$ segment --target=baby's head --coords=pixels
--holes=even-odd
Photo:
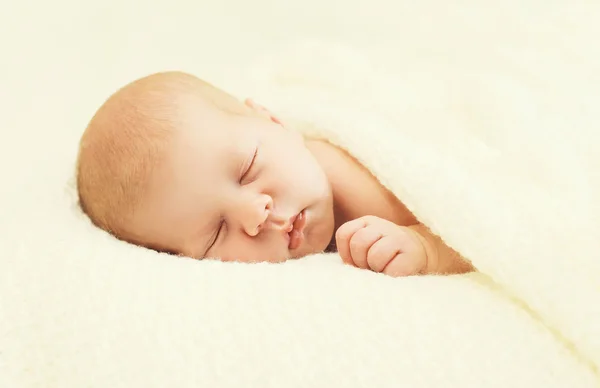
[[[198,258],[211,257],[235,261],[267,261],[276,262],[324,250],[332,237],[334,225],[332,192],[324,171],[306,146],[300,134],[287,128],[272,113],[250,101],[242,102],[196,77],[184,73],[167,72],[156,74],[134,81],[113,94],[97,111],[81,139],[77,170],[77,182],[81,206],[95,224],[120,239],[156,250]]]

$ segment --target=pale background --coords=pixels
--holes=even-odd
[[[462,72],[481,71],[489,83],[472,90],[493,89],[476,108],[496,119],[481,116],[481,138],[528,155],[529,139],[546,137],[550,129],[574,129],[566,144],[580,147],[586,174],[593,174],[598,131],[597,107],[600,76],[599,7],[594,1],[423,1],[163,1],[49,1],[4,3],[0,10],[0,259],[0,381],[14,371],[14,381],[29,381],[28,386],[81,386],[91,378],[97,386],[170,386],[175,382],[192,384],[209,376],[239,378],[227,386],[242,386],[244,377],[261,374],[271,365],[278,365],[272,384],[317,372],[329,378],[329,387],[355,373],[364,379],[345,386],[377,386],[376,377],[408,382],[437,383],[497,381],[520,381],[524,387],[559,376],[555,386],[591,386],[597,379],[598,343],[593,319],[574,322],[591,310],[583,303],[569,305],[569,299],[597,286],[591,276],[579,287],[565,287],[564,297],[552,300],[553,279],[533,283],[530,291],[556,324],[561,322],[589,358],[581,362],[533,318],[502,298],[466,280],[441,279],[439,296],[422,282],[401,282],[344,270],[332,290],[331,275],[341,273],[335,265],[295,263],[278,267],[226,267],[215,264],[162,259],[137,248],[120,245],[72,217],[74,201],[65,200],[73,171],[78,139],[95,110],[112,91],[133,79],[159,70],[184,69],[222,86],[242,77],[250,61],[305,40],[332,41],[357,47],[382,72],[397,72],[408,85],[412,74],[418,74],[421,82],[433,68]],[[396,303],[396,296],[417,295],[413,309]],[[304,322],[332,330],[315,336],[303,327]],[[424,114],[430,108],[427,90],[418,93]],[[281,339],[300,356],[295,358],[280,352]],[[564,198],[596,197],[597,187],[588,191]],[[348,346],[329,354],[327,346],[336,341]],[[386,296],[372,303],[364,290]],[[340,298],[350,289],[363,299]],[[508,280],[522,281],[512,272],[502,272]],[[554,168],[565,175],[577,183],[578,175]],[[588,202],[569,204],[581,213]],[[258,354],[272,363],[243,358]],[[249,333],[254,341],[238,353]],[[551,168],[562,162],[543,159]],[[440,321],[453,329],[448,332],[438,326]],[[422,329],[422,337],[411,335],[414,329]],[[318,285],[306,287],[306,276]],[[211,367],[211,362],[235,372]],[[356,335],[378,327],[368,336]],[[382,333],[395,334],[392,342]],[[311,360],[322,360],[317,369]]]
[[[5,2],[0,13],[0,130],[3,138],[0,144],[0,170],[2,174],[4,203],[23,198],[23,187],[30,191],[39,190],[32,181],[44,178],[62,185],[70,173],[78,138],[94,111],[109,94],[124,83],[151,72],[169,69],[187,70],[217,83],[226,75],[219,69],[225,66],[243,72],[247,61],[266,52],[290,45],[295,41],[308,39],[327,40],[351,44],[370,52],[375,63],[384,68],[402,72],[405,58],[419,57],[428,65],[469,62],[476,58],[485,65],[486,51],[493,52],[499,39],[519,45],[514,50],[536,47],[537,35],[559,30],[554,24],[557,16],[572,35],[579,16],[588,11],[581,3],[562,8],[545,1],[486,2],[472,1],[450,2],[431,0],[417,2],[384,0],[364,1],[322,0],[284,1],[255,0],[189,1],[58,1]],[[522,40],[517,36],[527,29],[530,35]],[[41,193],[36,193],[32,200],[39,201]]]

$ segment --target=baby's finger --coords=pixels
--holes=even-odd
[[[394,258],[400,253],[398,241],[394,236],[384,236],[373,244],[368,250],[367,255],[367,265],[372,271],[379,272],[383,271]]]
[[[340,226],[336,232],[336,243],[337,249],[344,263],[354,265],[351,255],[350,246],[350,241],[353,235],[359,230],[365,227],[366,223],[364,219],[360,218],[347,222]]]
[[[382,272],[387,275],[395,277],[408,276],[414,275],[418,274],[422,265],[416,257],[412,255],[408,254],[400,253],[393,258],[383,270]]]
[[[382,233],[376,228],[372,226],[367,226],[355,232],[351,238],[349,246],[352,259],[355,265],[360,268],[365,269],[369,268],[367,261],[367,253],[370,247],[383,237]]]

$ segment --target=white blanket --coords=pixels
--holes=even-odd
[[[240,387],[371,386],[450,387],[502,386],[589,387],[600,385],[600,197],[599,118],[600,62],[594,36],[598,36],[598,7],[584,2],[555,7],[512,1],[488,9],[474,4],[449,7],[432,2],[398,4],[395,10],[347,5],[354,16],[341,16],[332,4],[312,13],[291,4],[288,18],[275,24],[277,8],[266,14],[245,3],[205,6],[175,4],[139,7],[130,2],[116,8],[79,9],[42,23],[51,33],[31,39],[18,34],[28,15],[19,10],[3,23],[30,45],[14,43],[2,77],[4,107],[11,107],[2,119],[4,180],[0,232],[0,387]],[[343,266],[336,255],[319,255],[278,265],[246,265],[176,258],[125,244],[92,227],[78,209],[72,176],[76,142],[92,112],[112,90],[134,77],[171,67],[192,71],[241,96],[250,95],[292,121],[299,129],[328,139],[352,152],[426,224],[472,261],[481,273],[464,276],[393,278]],[[331,43],[292,45],[285,51],[260,46],[267,53],[254,62],[217,54],[235,39],[223,34],[207,56],[194,42],[197,23],[240,25],[236,31],[276,29],[310,14],[317,19],[321,37],[335,36],[335,28],[343,28],[357,47],[369,42],[370,49],[353,50]],[[344,20],[371,32],[369,39],[356,35]],[[243,52],[253,40],[246,37],[234,48]],[[250,20],[232,18],[232,8]],[[207,26],[203,42],[214,41]]]

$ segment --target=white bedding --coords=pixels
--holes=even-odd
[[[317,386],[362,387],[480,387],[495,386],[592,387],[600,385],[600,160],[596,151],[600,138],[600,49],[598,45],[600,5],[583,1],[553,5],[546,2],[465,2],[452,6],[433,1],[389,3],[304,2],[171,2],[159,5],[111,0],[91,5],[63,1],[13,6],[0,15],[3,60],[0,66],[2,207],[0,211],[0,387],[294,387]],[[482,273],[463,276],[395,279],[341,265],[337,255],[318,255],[280,265],[246,265],[176,258],[124,244],[93,228],[77,207],[73,181],[73,166],[78,138],[94,110],[114,89],[136,77],[167,68],[190,71],[245,98],[248,94],[291,120],[305,120],[317,126],[301,126],[350,150],[422,220],[474,263]],[[292,43],[310,38],[313,44]]]

